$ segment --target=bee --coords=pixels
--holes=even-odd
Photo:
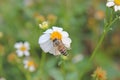
[[[66,48],[62,41],[57,39],[56,37],[53,41],[53,45],[62,55],[67,56],[67,49],[68,51],[67,46]]]

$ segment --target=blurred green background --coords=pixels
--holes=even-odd
[[[22,62],[23,58],[16,57],[18,61],[17,60],[17,64],[14,60],[16,60],[13,56],[10,55],[15,53],[14,45],[16,42],[23,41],[27,41],[30,43],[30,47],[31,59],[32,57],[37,65],[38,65],[35,72],[31,73],[28,73],[32,76],[31,80],[92,80],[91,75],[98,65],[99,66],[103,67],[104,70],[106,70],[108,80],[120,80],[120,30],[119,21],[112,25],[112,29],[106,36],[93,61],[91,64],[86,65],[91,54],[94,49],[98,43],[98,41],[103,31],[104,22],[104,18],[109,18],[110,14],[106,13],[107,6],[106,8],[106,0],[0,0],[0,56],[1,54],[0,61],[1,62],[0,77],[6,78],[6,80],[26,80],[24,73],[21,70],[18,66],[20,65],[23,66]],[[70,34],[70,37],[72,40],[71,50],[67,53],[70,55],[66,58],[62,57],[64,61],[64,64],[58,65],[61,61],[61,59],[50,54],[47,54],[44,63],[44,68],[42,69],[39,68],[40,61],[41,59],[41,55],[42,51],[39,46],[38,41],[39,38],[45,30],[39,28],[39,24],[40,24],[44,21],[48,21],[51,23],[49,29],[53,26],[57,26],[61,27]],[[44,71],[41,75],[40,71],[42,70]],[[24,70],[24,66],[22,69]],[[107,9],[110,10],[112,9]]]

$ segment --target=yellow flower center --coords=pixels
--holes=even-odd
[[[114,0],[114,2],[116,5],[120,5],[120,0]]]
[[[27,49],[24,45],[19,49],[22,51],[26,51]]]
[[[100,73],[99,75],[98,73],[98,78],[101,78],[99,79],[104,78],[104,74]]]
[[[33,61],[29,61],[27,65],[29,66],[29,67],[34,65],[34,62]]]
[[[50,39],[52,40],[56,39],[54,38],[61,40],[62,39],[62,35],[57,31],[55,31],[51,34]]]

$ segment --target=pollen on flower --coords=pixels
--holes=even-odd
[[[120,6],[120,0],[114,0],[114,2],[115,4]]]
[[[29,58],[25,59],[23,62],[24,64],[24,68],[29,70],[31,72],[35,71],[37,66],[35,62],[33,60],[29,60],[31,59]]]
[[[29,67],[34,65],[34,62],[33,61],[29,61],[27,65],[29,66]]]
[[[101,72],[98,76],[98,78],[103,78],[103,74]]]
[[[22,51],[26,51],[28,49],[24,46],[25,45],[21,46],[20,50]]]
[[[28,42],[23,42],[25,43],[21,42],[17,42],[19,43],[15,43],[14,47],[17,49],[16,52],[19,57],[22,57],[23,55],[28,56],[30,55],[29,50],[30,49],[29,44]]]
[[[51,34],[50,39],[52,40],[56,39],[54,38],[61,40],[62,39],[62,35],[57,31],[55,31]]]

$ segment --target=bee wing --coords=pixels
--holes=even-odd
[[[55,50],[54,55],[59,55],[59,53],[58,48],[54,42],[53,41],[54,52]]]
[[[55,47],[55,55],[60,55],[62,53],[59,52],[57,47]]]
[[[57,47],[54,47],[55,51],[55,54],[53,55],[60,55],[60,52],[59,52]]]

